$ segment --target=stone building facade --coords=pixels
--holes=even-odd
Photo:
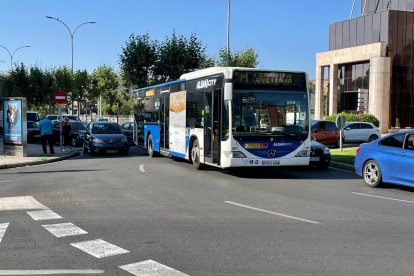
[[[329,28],[329,51],[316,54],[315,116],[317,119],[343,111],[374,114],[380,121],[380,129],[384,134],[392,129],[410,128],[414,126],[414,0],[363,0],[361,9],[362,13],[360,17],[332,24]],[[327,98],[323,95],[325,79],[328,79],[328,93]],[[324,112],[324,101],[328,107]]]

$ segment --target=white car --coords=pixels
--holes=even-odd
[[[342,129],[344,142],[370,142],[377,139],[381,137],[381,134],[379,130],[376,126],[371,123],[363,122],[346,122],[344,128]]]

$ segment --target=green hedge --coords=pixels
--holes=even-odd
[[[377,127],[379,127],[379,120],[374,116],[370,114],[359,114],[342,112],[338,114],[334,114],[326,118],[326,120],[335,122],[338,115],[339,116],[340,115],[344,117],[346,123],[347,122],[359,121],[362,122],[368,122],[372,123]]]

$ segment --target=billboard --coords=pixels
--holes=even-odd
[[[4,98],[3,101],[3,145],[13,145],[22,146],[23,142],[23,122],[22,117],[23,113],[23,109],[22,99],[18,98],[15,99],[11,98]]]

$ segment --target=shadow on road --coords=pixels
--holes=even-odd
[[[82,170],[48,170],[40,171],[22,172],[18,172],[13,174],[37,174],[46,173],[48,174],[53,173],[68,173],[85,172],[101,171],[105,171],[107,169],[91,170],[86,169]]]

